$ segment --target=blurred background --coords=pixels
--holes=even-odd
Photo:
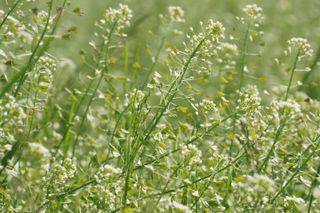
[[[109,1],[95,0],[81,0],[70,3],[69,10],[80,8],[81,12],[81,16],[75,16],[70,11],[66,16],[61,26],[61,31],[66,30],[72,26],[77,26],[77,33],[73,35],[71,39],[78,42],[70,42],[66,45],[65,41],[58,42],[55,51],[59,54],[72,59],[78,66],[79,60],[79,53],[81,49],[86,49],[95,29],[94,24],[103,14],[106,9],[110,7],[116,7],[119,3],[128,4],[133,11],[133,23],[128,33],[130,52],[134,52],[138,46],[147,46],[154,49],[159,45],[159,39],[153,39],[147,36],[151,30],[154,34],[160,34],[159,19],[159,14],[166,14],[168,6],[181,6],[185,13],[186,22],[178,28],[183,32],[187,32],[190,27],[199,29],[199,21],[205,22],[210,18],[221,21],[225,25],[227,34],[232,34],[240,37],[244,30],[235,17],[243,15],[242,8],[247,4],[251,4],[255,3],[263,8],[264,19],[261,29],[264,33],[260,40],[260,48],[252,50],[260,55],[249,60],[253,60],[255,65],[252,69],[260,79],[267,79],[269,81],[253,82],[262,85],[265,83],[277,85],[280,83],[287,84],[288,75],[277,67],[274,59],[283,57],[283,52],[287,47],[287,40],[293,37],[303,37],[308,39],[314,50],[314,57],[308,62],[312,69],[311,73],[308,74],[308,84],[306,87],[308,94],[314,97],[318,96],[319,65],[314,64],[317,59],[317,53],[320,43],[320,15],[319,11],[320,5],[320,0],[261,0],[257,1],[241,0],[200,0],[196,1],[184,0],[178,0],[174,1],[168,0],[151,0],[147,1],[143,0]],[[306,73],[298,73],[295,78],[302,81]],[[178,38],[176,46],[180,46],[183,40]]]
[[[87,73],[88,68],[81,63],[81,54],[90,49],[89,42],[94,38],[95,22],[103,16],[105,10],[110,7],[117,7],[119,3],[128,4],[133,11],[133,18],[131,27],[128,32],[127,46],[129,51],[129,62],[132,66],[138,61],[142,71],[138,75],[143,75],[143,70],[152,63],[150,59],[154,54],[159,45],[162,29],[160,23],[159,14],[166,14],[168,6],[180,6],[185,12],[186,22],[178,26],[178,30],[186,34],[190,27],[199,30],[199,21],[205,22],[210,18],[222,22],[226,28],[226,35],[235,37],[234,42],[240,47],[245,29],[236,18],[243,16],[242,8],[246,5],[255,3],[263,8],[264,20],[259,30],[264,33],[257,43],[251,45],[248,51],[256,56],[247,58],[248,68],[255,77],[249,80],[263,88],[269,88],[274,85],[287,85],[288,74],[284,71],[289,67],[279,67],[275,62],[275,58],[281,60],[284,56],[283,52],[287,47],[287,40],[293,37],[304,37],[310,42],[314,50],[314,56],[302,66],[311,66],[311,73],[300,72],[295,75],[295,81],[304,81],[305,85],[303,89],[313,98],[318,97],[319,64],[317,62],[319,58],[320,34],[320,0],[261,0],[257,1],[245,0],[200,0],[196,1],[184,0],[125,0],[121,1],[85,0],[70,1],[70,2],[59,28],[58,34],[65,35],[71,28],[76,27],[72,34],[62,39],[56,39],[50,50],[52,54],[66,59],[66,66],[71,66],[73,73],[69,73],[69,80],[66,80],[67,74],[64,70],[59,70],[63,75],[62,82],[74,84],[75,79],[74,75],[79,76],[80,73]],[[167,39],[167,46],[174,44],[178,47],[182,46],[182,42],[186,40],[185,34],[181,36]],[[36,7],[40,9],[46,8],[46,0],[40,3],[32,5],[29,9]],[[0,7],[6,9],[13,1],[1,0]],[[117,72],[121,72],[123,64],[119,64]],[[57,0],[58,5],[63,1]],[[121,57],[116,60],[121,62]]]

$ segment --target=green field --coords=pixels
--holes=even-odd
[[[197,1],[141,0],[107,1],[93,0],[0,0],[0,212],[122,212],[127,213],[144,212],[320,212],[320,43],[320,0],[263,0],[259,1],[235,0],[201,0]]]

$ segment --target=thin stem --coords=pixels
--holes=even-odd
[[[20,72],[13,76],[13,77],[9,83],[1,90],[0,94],[0,98],[4,96],[6,92],[8,92],[16,82],[20,80],[19,84],[20,86],[18,86],[15,92],[15,96],[26,78],[26,73],[31,69],[32,65],[33,64],[37,62],[40,57],[39,56],[43,55],[45,51],[46,51],[54,37],[51,36],[55,33],[55,32],[62,16],[63,10],[66,6],[67,0],[64,0],[60,11],[56,18],[55,24],[54,24],[51,32],[49,35],[49,37],[39,49],[40,45],[40,44],[42,40],[43,40],[48,27],[46,22],[45,28],[38,42],[36,47],[33,51],[26,65],[21,68]],[[51,0],[50,4],[49,5],[50,9],[49,10],[47,22],[48,22],[51,14],[52,8],[53,0]]]
[[[66,191],[60,194],[54,196],[49,200],[43,203],[35,212],[41,212],[41,211],[45,206],[49,205],[52,201],[57,200],[59,200],[80,190],[90,185],[96,184],[97,183],[95,179],[88,181],[83,184],[79,186]]]
[[[44,29],[42,32],[42,33],[34,50],[33,50],[31,55],[28,61],[27,66],[20,71],[19,75],[17,80],[20,79],[17,87],[14,93],[14,96],[17,96],[18,92],[24,81],[26,73],[30,70],[34,61],[33,60],[36,56],[36,54],[43,40],[48,29],[51,16],[53,5],[53,0],[51,0],[49,6],[48,16],[46,22]]]
[[[198,51],[204,42],[207,38],[208,37],[206,37],[201,40],[191,54],[184,66],[182,71],[181,75],[177,77],[177,79],[173,82],[168,91],[161,105],[165,104],[164,105],[160,111],[159,111],[151,122],[149,126],[150,126],[149,131],[148,129],[146,135],[143,139],[143,142],[147,140],[150,136],[153,130],[160,120],[164,113],[175,96],[177,92],[179,87],[182,82],[192,60],[195,56]]]
[[[129,60],[129,48],[128,41],[125,46],[124,53],[124,75],[127,76],[128,76],[128,72]],[[125,94],[127,90],[127,81],[126,77],[123,81],[123,93]]]
[[[94,78],[93,81],[92,79],[87,87],[85,92],[82,96],[76,109],[73,114],[73,115],[72,119],[68,123],[66,129],[66,130],[63,135],[59,143],[55,148],[55,151],[53,155],[55,157],[61,145],[65,142],[66,138],[70,133],[73,126],[68,124],[73,124],[74,121],[79,112],[80,108],[84,102],[89,93],[91,87],[94,82]],[[72,108],[72,105],[71,106]],[[71,109],[70,110],[71,112]]]
[[[237,111],[229,115],[225,118],[223,119],[218,123],[214,125],[209,128],[204,132],[203,133],[198,135],[193,138],[192,138],[187,142],[182,145],[185,146],[186,146],[195,142],[199,139],[203,137],[219,126],[223,123],[227,121],[229,119],[233,117],[239,113],[241,112],[239,111]],[[152,164],[159,161],[160,160],[177,152],[181,150],[183,148],[181,147],[165,153],[161,155],[157,158],[147,162],[141,165],[134,168],[134,170],[137,170],[143,168],[148,165]]]
[[[295,171],[288,180],[281,188],[272,198],[270,201],[272,204],[277,198],[287,187],[298,174],[311,158],[316,152],[320,144],[320,134],[316,139],[317,143],[312,152],[301,164]],[[313,143],[306,148],[308,149],[314,145]]]
[[[151,134],[162,117],[169,105],[172,101],[176,94],[182,82],[191,62],[202,45],[207,38],[208,37],[204,37],[198,44],[194,49],[187,61],[183,67],[181,74],[179,75],[171,85],[164,99],[161,103],[160,105],[163,105],[160,110],[156,114],[148,126],[149,127],[146,131],[146,132],[145,136],[141,139],[140,143],[136,145],[132,152],[131,158],[129,161],[129,165],[127,165],[129,169],[127,169],[125,183],[124,194],[122,202],[123,202],[123,209],[125,208],[126,204],[126,197],[128,189],[126,186],[128,186],[129,178],[129,173],[131,173],[131,169],[132,165],[131,165],[134,161],[139,152],[139,151],[142,146],[149,138]]]
[[[309,78],[316,69],[317,65],[320,60],[320,49],[319,47],[315,58],[310,66],[310,68],[311,70],[305,73],[305,75],[303,77],[302,82],[302,86],[299,87],[299,89],[302,89],[303,88],[303,84],[304,86],[307,82]]]
[[[216,171],[209,174],[203,176],[197,179],[190,183],[181,184],[181,185],[175,188],[160,192],[148,195],[147,195],[136,200],[134,201],[136,202],[142,200],[149,199],[154,197],[161,196],[167,194],[173,193],[180,189],[182,189],[196,184],[205,180],[210,179],[212,180],[213,177],[229,168],[229,167],[237,162],[244,156],[244,152],[243,152],[239,154],[239,155],[226,165],[220,169],[219,169]],[[111,211],[112,212],[116,212],[124,208],[123,206]]]
[[[162,37],[159,47],[155,56],[155,58],[152,64],[152,65],[147,73],[145,80],[141,87],[141,90],[143,90],[146,86],[152,73],[153,73],[156,63],[157,64],[161,51],[162,50],[165,39],[165,37]]]
[[[87,105],[84,113],[82,116],[79,127],[77,132],[77,136],[74,142],[72,150],[72,158],[74,157],[77,144],[78,144],[80,133],[82,130],[83,125],[90,107],[101,83],[106,72],[107,74],[108,70],[108,67],[107,62],[109,47],[112,35],[116,27],[117,23],[118,22],[114,22],[112,27],[109,33],[107,40],[107,44],[104,46],[103,51],[104,52],[105,50],[105,59],[104,57],[105,62],[103,70],[101,71],[99,79],[97,84],[93,92],[90,97],[89,101]]]
[[[53,200],[60,199],[64,197],[72,194],[77,191],[90,185],[98,183],[93,179],[92,179],[79,186],[72,189],[68,190],[65,192],[53,197],[51,201],[48,201],[42,204],[39,208],[37,212],[44,208],[47,205]],[[213,175],[215,175],[223,171],[228,168],[239,160],[244,156],[244,152],[241,154],[224,167],[220,169],[213,174],[208,175],[204,177],[200,178],[193,183],[191,184],[184,184],[184,185],[179,187],[179,188],[183,188],[211,177]],[[238,112],[233,113],[221,121],[220,123],[213,126],[207,130],[202,134],[192,139],[190,139],[187,143],[183,144],[186,145],[190,144],[194,142],[198,139],[202,137],[207,134],[215,128],[219,126],[219,125],[235,115],[240,112],[236,111]],[[148,162],[134,168],[131,170],[137,170],[143,168],[145,167],[143,166],[149,165],[163,158],[180,150],[182,149],[180,148],[177,149],[162,155],[158,158],[154,160]],[[160,195],[165,194],[176,191],[177,190],[166,190],[161,193],[153,194],[154,195],[149,195],[145,197],[139,199],[143,199]],[[124,207],[120,207],[117,211],[118,211]],[[123,176],[123,174],[119,177]]]
[[[294,72],[296,68],[300,53],[298,52],[300,51],[298,51],[296,56],[294,62],[293,66],[291,70],[291,73],[287,89],[285,97],[285,102],[288,98],[288,97],[290,90],[293,78]]]
[[[0,30],[2,28],[4,24],[7,20],[10,15],[15,9],[21,1],[22,0],[17,0],[12,7],[8,12],[3,19],[0,24]]]
[[[320,164],[319,162],[318,167],[316,173],[311,185],[308,196],[309,197],[308,206],[308,213],[312,212],[311,211],[313,199],[314,198],[313,193],[316,186],[318,182],[318,179],[320,171]]]
[[[285,118],[283,122],[282,121],[276,132],[276,134],[272,145],[266,157],[260,167],[257,169],[258,173],[262,172],[262,170],[266,167],[271,156],[274,150],[276,145],[280,138],[281,133],[282,133],[284,126],[285,128],[286,120],[288,118]]]
[[[246,61],[246,57],[248,42],[250,29],[251,27],[251,21],[249,21],[245,35],[244,40],[242,51],[243,51],[242,56],[240,63],[240,76],[239,91],[242,88],[244,75],[244,69]]]

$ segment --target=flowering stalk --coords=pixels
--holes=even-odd
[[[181,84],[190,64],[192,60],[204,42],[207,38],[208,37],[204,37],[198,44],[193,51],[189,57],[183,68],[181,73],[175,80],[171,85],[163,101],[160,105],[163,105],[157,114],[155,115],[153,119],[148,126],[149,127],[146,132],[146,134],[138,144],[134,147],[130,157],[129,163],[127,166],[126,174],[125,179],[124,193],[122,201],[123,207],[124,210],[126,207],[127,200],[127,196],[129,181],[132,171],[132,165],[142,146],[149,138],[152,132],[158,123],[171,102],[175,96]]]
[[[286,99],[287,101],[290,90],[291,84],[292,84],[293,76],[297,66],[297,63],[303,59],[303,58],[312,56],[313,52],[313,50],[307,40],[308,39],[302,38],[290,38],[292,39],[288,40],[288,51],[285,51],[285,53],[291,53],[293,49],[297,51],[296,54],[291,72],[290,78],[285,97],[285,101]]]
[[[132,11],[125,5],[120,4],[118,9],[107,9],[104,19],[101,19],[99,25],[98,25],[101,29],[106,31],[102,36],[103,40],[104,38],[101,58],[104,62],[98,81],[92,92],[91,96],[89,97],[89,101],[86,106],[84,114],[82,116],[78,129],[76,138],[73,144],[72,151],[72,157],[74,157],[79,138],[81,132],[90,107],[97,92],[102,82],[103,78],[108,71],[109,48],[111,43],[112,35],[113,37],[115,33],[121,37],[125,37],[127,35],[122,31],[125,27],[130,25],[130,20],[132,16]],[[98,71],[101,64],[97,64]],[[88,86],[87,90],[88,92],[90,88]]]
[[[109,31],[107,43],[104,47],[102,52],[106,53],[105,54],[105,63],[102,71],[100,71],[100,76],[96,85],[89,99],[89,101],[87,105],[86,106],[84,114],[82,116],[79,127],[78,126],[77,136],[73,144],[72,151],[72,157],[74,157],[76,149],[77,144],[78,144],[80,133],[81,133],[84,122],[87,116],[87,114],[94,98],[102,82],[104,76],[108,71],[108,67],[107,63],[109,47],[111,38],[113,33],[116,28],[117,24],[117,22],[115,22],[112,27],[110,33]]]
[[[239,19],[244,23],[247,22],[247,26],[244,38],[243,39],[242,52],[242,56],[240,62],[239,68],[240,74],[239,72],[240,77],[239,88],[237,89],[241,90],[243,83],[244,74],[246,61],[247,52],[249,37],[250,39],[250,32],[252,27],[259,27],[259,25],[263,18],[262,13],[262,8],[255,4],[251,4],[253,5],[246,5],[243,9],[244,14],[245,12],[246,18]]]

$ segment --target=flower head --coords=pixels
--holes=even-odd
[[[295,37],[288,40],[288,45],[289,45],[288,49],[290,54],[292,51],[292,49],[294,49],[298,51],[298,56],[299,60],[300,60],[305,57],[311,57],[313,53],[313,48],[312,50],[311,46],[307,40],[308,39],[302,38],[295,38]]]
[[[225,28],[222,23],[218,21],[214,21],[211,19],[210,19],[207,24],[206,29],[207,33],[212,36],[213,40],[219,41],[219,39],[223,39],[224,37]]]
[[[130,26],[130,20],[132,17],[132,11],[127,5],[119,4],[119,8],[116,9],[112,8],[107,9],[104,16],[104,19],[101,19],[100,22],[101,25],[108,25],[109,27],[108,31],[114,30],[115,32],[116,33],[123,37],[127,35],[123,32],[124,28]]]
[[[181,7],[177,6],[169,6],[168,8],[170,19],[173,22],[185,22],[184,16],[184,12]]]
[[[255,4],[250,4],[252,5],[246,5],[243,9],[243,11],[249,19],[255,21],[259,22],[263,19],[262,12],[263,11],[262,8]]]

